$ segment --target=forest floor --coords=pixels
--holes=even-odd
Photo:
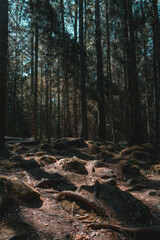
[[[5,206],[0,216],[0,240],[26,240],[85,240],[89,239],[98,240],[118,240],[130,239],[124,236],[123,232],[119,234],[109,229],[93,230],[88,225],[92,223],[110,223],[121,226],[127,227],[148,226],[160,223],[160,175],[150,172],[150,166],[159,162],[160,154],[155,155],[151,160],[147,160],[147,165],[143,164],[140,168],[140,175],[136,176],[124,175],[120,174],[119,169],[119,161],[125,158],[119,155],[121,148],[114,149],[112,143],[106,142],[87,142],[86,146],[77,141],[75,145],[74,139],[70,139],[59,142],[53,142],[50,144],[44,143],[24,142],[18,143],[18,139],[8,143],[10,156],[0,156],[0,175],[11,177],[16,177],[35,188],[40,192],[43,205],[39,207],[29,207],[20,202]],[[149,219],[145,219],[145,213],[140,222],[136,219],[136,215],[134,215],[135,207],[130,209],[132,201],[123,206],[123,200],[119,207],[115,202],[115,207],[106,206],[106,210],[107,220],[100,216],[91,208],[85,207],[86,204],[79,204],[79,202],[71,197],[62,199],[62,201],[56,201],[56,197],[60,192],[68,190],[83,195],[87,199],[91,199],[94,201],[98,201],[95,196],[95,190],[91,187],[95,185],[96,180],[101,184],[109,179],[113,188],[118,188],[120,192],[125,192],[135,199],[139,199],[143,205],[148,206],[151,216]],[[62,165],[66,158],[74,158],[76,157],[86,162],[87,174],[81,174],[65,170]],[[52,164],[47,163],[38,161],[43,155],[52,156],[57,160]],[[115,201],[116,196],[118,196],[110,193],[111,203]],[[100,153],[103,145],[103,153],[105,152],[105,160],[101,161],[102,154]],[[135,184],[131,184],[126,181],[132,178]],[[94,163],[96,161],[105,163],[98,166]],[[120,210],[122,205],[123,212]],[[121,199],[116,200],[121,202]]]

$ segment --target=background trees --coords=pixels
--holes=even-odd
[[[77,1],[59,0],[53,1],[17,0],[13,2],[9,0],[9,38],[8,85],[7,126],[6,134],[39,138],[47,138],[49,142],[51,138],[66,136],[80,136],[84,138],[105,138],[114,142],[125,141],[131,144],[137,144],[148,141],[159,141],[159,79],[160,75],[159,42],[159,6],[158,1],[131,1],[125,0],[121,1],[99,0],[101,1],[81,0]]]

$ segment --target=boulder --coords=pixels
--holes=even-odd
[[[50,150],[52,148],[51,144],[47,143],[44,143],[39,146],[41,148],[39,149],[46,150]]]
[[[38,159],[38,161],[42,167],[43,166],[48,165],[56,162],[57,161],[55,157],[49,155],[45,155],[41,157]]]
[[[119,170],[120,174],[128,175],[132,175],[137,176],[135,175],[140,175],[140,169],[137,165],[133,164],[128,161],[124,160],[121,160],[119,163]]]
[[[95,160],[93,164],[94,167],[96,168],[107,167],[108,165],[104,162],[97,160]]]
[[[26,157],[31,157],[35,156],[35,153],[27,153],[23,156]]]
[[[136,145],[134,146],[128,147],[124,149],[120,152],[120,156],[125,156],[130,154],[135,151],[142,151],[145,149],[143,148],[145,147]]]
[[[101,150],[99,146],[95,145],[92,145],[90,148],[90,154],[95,154],[100,153],[100,149]]]
[[[110,217],[114,219],[115,217],[118,221],[122,221],[123,224],[131,225],[136,223],[137,224],[150,224],[151,219],[153,219],[151,214],[149,208],[145,205],[139,200],[133,196],[128,192],[120,190],[118,187],[114,187],[108,184],[102,184],[100,185],[99,190],[99,195],[98,199],[102,205],[106,208],[106,212],[108,213],[109,212],[110,213]]]
[[[149,153],[147,152],[141,151],[135,150],[137,151],[133,151],[132,154],[133,157],[139,160],[143,160],[147,159],[148,156],[149,158]]]
[[[4,195],[3,194],[14,197],[22,201],[29,206],[36,202],[37,203],[42,203],[42,201],[40,199],[40,193],[35,189],[28,184],[24,182],[17,178],[12,178],[4,176],[0,176],[0,194]]]
[[[130,186],[134,185],[138,183],[136,179],[134,178],[129,179],[126,183],[126,186]]]
[[[151,166],[151,168],[150,168],[153,173],[155,173],[160,174],[160,164],[155,165]]]
[[[78,188],[77,187],[67,179],[57,174],[53,175],[51,178],[47,179],[44,179],[39,182],[36,186],[36,187],[44,189],[48,189],[52,188],[59,191],[59,190],[61,191],[65,189],[65,190],[69,190],[74,191]]]
[[[158,153],[158,149],[152,144],[150,143],[146,143],[141,145],[136,145],[129,147],[128,147],[124,149],[120,152],[120,156],[125,156],[133,153],[133,152],[137,152],[133,154],[136,154],[134,155],[139,157],[141,158],[142,157],[146,157],[148,152],[148,154],[156,154]],[[140,156],[140,152],[143,152],[141,156]]]
[[[109,185],[113,187],[117,187],[117,183],[115,179],[114,178],[110,178],[108,179],[103,181],[103,184],[105,184]]]
[[[44,156],[46,153],[44,152],[37,152],[36,155],[38,157]]]
[[[27,159],[26,159],[21,162],[21,166],[27,168],[27,169],[34,168],[39,168],[40,166],[40,164],[33,158],[29,158]]]
[[[148,196],[154,196],[159,197],[160,196],[160,192],[158,192],[158,191],[154,189],[151,189],[147,191],[146,194]]]
[[[145,151],[151,154],[157,154],[159,152],[157,148],[151,143],[146,143],[141,145],[144,147]]]
[[[68,162],[68,160],[63,162],[62,165],[63,169],[69,171],[74,172],[80,174],[86,174],[84,175],[88,174],[88,172],[85,166],[86,162],[85,164],[85,161],[81,160],[76,157],[71,158]]]
[[[80,138],[65,138],[64,140],[67,145],[72,146],[78,148],[83,148],[88,147],[88,146],[84,140]]]
[[[68,149],[67,144],[63,142],[59,141],[61,142],[57,142],[54,146],[55,149],[58,150],[64,150]]]
[[[20,154],[28,151],[29,149],[29,148],[24,146],[20,146],[16,149],[16,153],[19,153]]]

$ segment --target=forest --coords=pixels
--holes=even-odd
[[[1,135],[30,137],[49,140],[64,137],[81,137],[85,139],[107,139],[117,144],[122,140],[131,145],[147,142],[159,142],[159,117],[160,113],[159,108],[160,73],[159,16],[158,1],[121,1],[89,1],[61,1],[29,1],[18,0],[9,2],[7,11],[7,1],[2,1],[1,14],[1,37],[0,47],[1,51],[1,61],[0,70],[1,74],[0,83],[1,108],[0,106]],[[4,137],[1,136],[1,145]]]
[[[159,202],[160,194],[160,117],[160,1],[155,0],[26,0],[0,0],[0,240],[144,240],[160,240],[160,206]]]

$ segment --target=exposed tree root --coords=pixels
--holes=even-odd
[[[108,229],[118,232],[116,233],[120,233],[127,237],[130,237],[136,240],[152,240],[150,239],[159,240],[160,238],[160,228],[159,226],[143,227],[133,228],[123,227],[115,225],[109,224],[89,224],[88,227],[89,227],[96,230],[103,229]]]
[[[80,193],[76,193],[71,191],[64,191],[60,193],[59,192],[58,197],[57,195],[55,199],[58,201],[64,198],[65,197],[71,197],[71,198],[79,200],[87,204],[88,205],[96,212],[101,216],[103,216],[105,219],[107,215],[106,216],[106,212],[104,208],[97,203],[97,202],[90,199],[84,196],[79,194]]]

